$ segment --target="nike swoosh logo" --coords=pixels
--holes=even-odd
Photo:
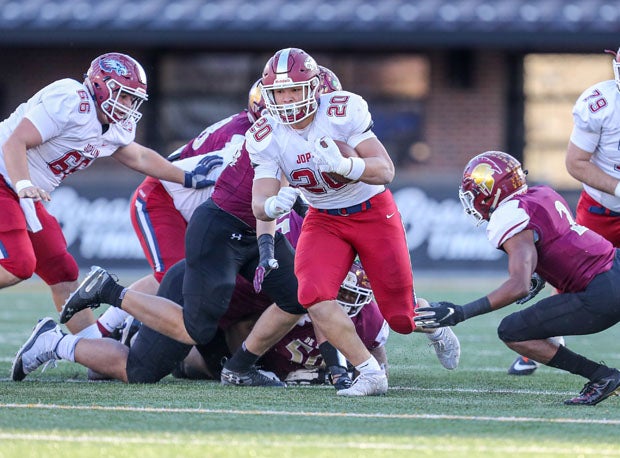
[[[518,371],[530,370],[534,367],[531,365],[527,365],[523,363],[519,360],[514,364],[513,368]]]
[[[389,219],[395,215],[395,213],[390,214],[386,215],[386,218]]]

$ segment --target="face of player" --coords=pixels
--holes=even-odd
[[[304,99],[304,92],[303,88],[299,87],[288,87],[290,88],[276,89],[274,92],[275,102],[282,105],[299,102]]]
[[[298,103],[306,99],[305,89],[301,87],[288,87],[274,90],[274,95],[275,103],[279,105],[285,105]],[[296,129],[303,129],[311,123],[314,117],[314,113],[308,117],[290,126]],[[294,113],[294,109],[290,110]]]

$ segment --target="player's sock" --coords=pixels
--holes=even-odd
[[[78,341],[82,339],[82,336],[68,334],[63,337],[59,342],[56,349],[56,353],[60,358],[68,361],[75,362],[75,346],[77,345]]]
[[[245,341],[242,345],[228,361],[227,360],[226,367],[228,369],[237,372],[245,372],[249,370],[257,361],[259,359],[259,355],[256,355],[248,351],[245,346]]]
[[[368,359],[368,360],[356,366],[355,366],[358,371],[360,374],[366,372],[378,372],[382,371],[382,370],[379,364],[376,359],[372,356]]]
[[[93,323],[76,334],[76,335],[87,338],[99,338],[103,337],[103,334],[101,333],[97,323]]]

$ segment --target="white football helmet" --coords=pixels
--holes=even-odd
[[[370,283],[364,270],[359,261],[354,261],[341,286],[336,300],[343,308],[351,318],[360,313],[362,308],[373,300],[373,294]]]

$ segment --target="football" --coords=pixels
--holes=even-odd
[[[342,156],[346,158],[353,157],[359,157],[355,149],[348,145],[346,142],[338,140],[334,140],[334,142],[338,147]],[[332,172],[327,174],[334,181],[338,183],[350,183],[354,181],[341,175]]]

